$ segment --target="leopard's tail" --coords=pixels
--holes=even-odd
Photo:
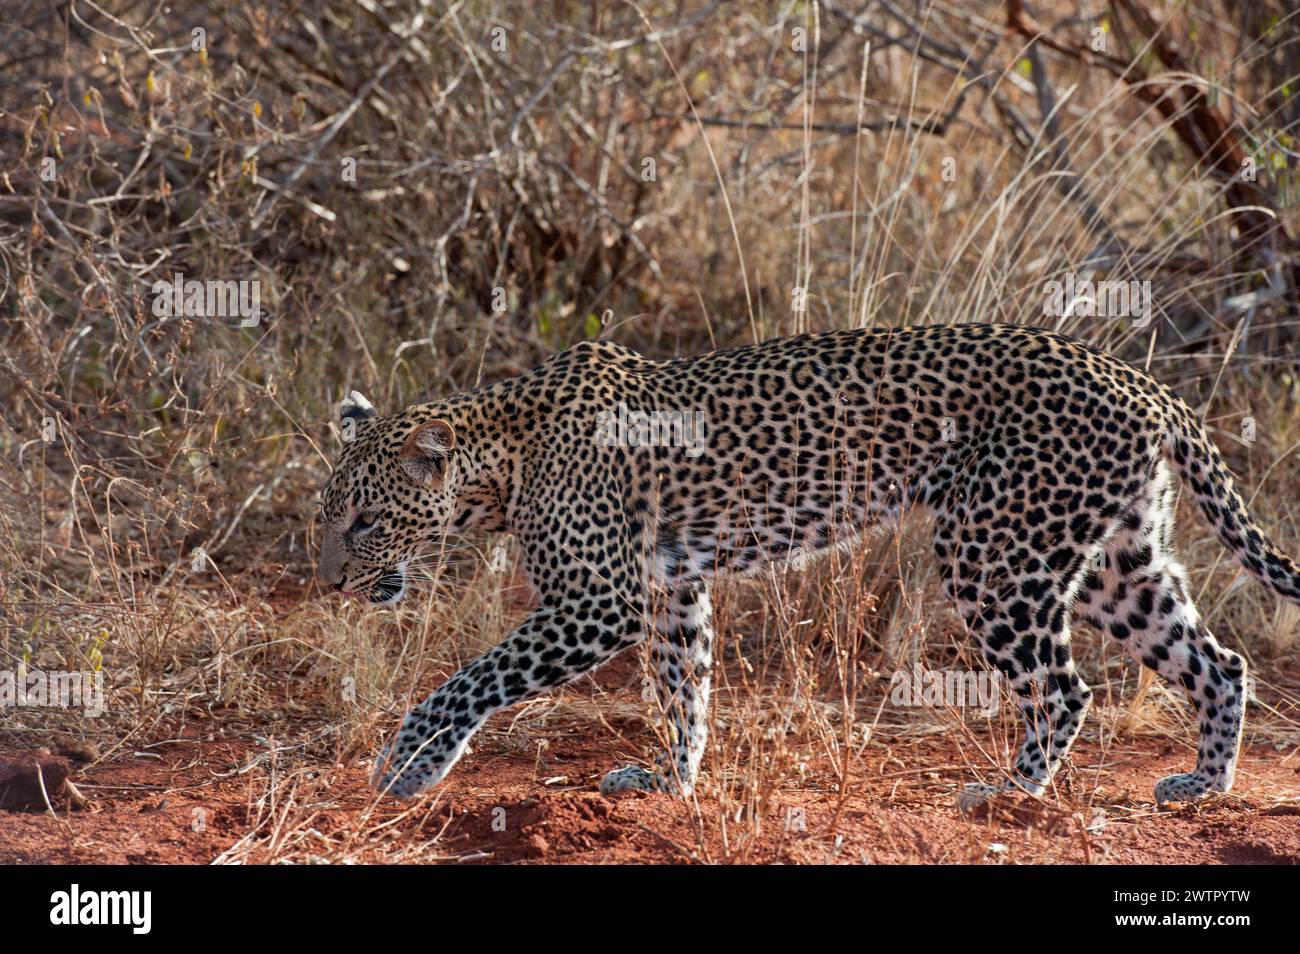
[[[1182,401],[1176,399],[1177,415],[1167,433],[1166,450],[1220,540],[1252,575],[1283,597],[1300,605],[1300,567],[1270,540],[1252,517],[1221,454],[1196,416]]]

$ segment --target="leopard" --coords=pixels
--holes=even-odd
[[[1042,797],[1067,759],[1093,698],[1072,656],[1072,629],[1085,621],[1189,699],[1199,732],[1195,767],[1154,784],[1157,805],[1191,802],[1232,789],[1250,690],[1244,656],[1216,641],[1195,605],[1187,571],[1173,552],[1177,476],[1223,544],[1250,574],[1284,599],[1300,604],[1300,571],[1251,516],[1224,458],[1190,404],[1141,368],[1057,331],[1019,324],[955,324],[831,330],[659,361],[608,340],[582,340],[529,371],[383,416],[356,390],[338,406],[343,447],[321,494],[319,584],[378,605],[396,604],[412,587],[413,557],[468,532],[511,535],[536,606],[500,643],[459,670],[408,712],[376,760],[371,782],[382,792],[409,799],[442,782],[490,715],[582,676],[641,644],[667,730],[664,750],[646,764],[614,768],[600,780],[599,792],[660,791],[688,798],[695,792],[707,743],[715,635],[709,589],[715,580],[850,545],[915,511],[929,513],[940,580],[963,630],[1013,701],[1024,735],[1014,762],[958,791],[963,811],[1005,792]]]

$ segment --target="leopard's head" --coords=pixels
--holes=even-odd
[[[364,397],[354,390],[340,406],[340,424],[345,446],[323,491],[321,505],[322,542],[316,573],[321,583],[343,592],[364,596],[374,604],[395,604],[406,593],[408,564],[423,543],[443,535],[456,504],[457,472],[455,461],[456,433],[434,405],[422,405],[382,418]]]

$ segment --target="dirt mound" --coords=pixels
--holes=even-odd
[[[66,757],[55,755],[44,749],[17,752],[0,759],[0,809],[18,811],[45,811],[49,808],[73,803],[75,790],[69,787],[68,779],[72,772],[71,762]]]

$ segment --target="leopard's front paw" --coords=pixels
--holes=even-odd
[[[1211,786],[1209,782],[1192,774],[1176,774],[1160,779],[1155,786],[1154,794],[1157,805],[1163,806],[1173,802],[1192,802],[1203,798],[1210,790]]]
[[[971,814],[986,804],[997,795],[1005,791],[1003,787],[979,783],[967,783],[958,796],[957,803],[959,812],[964,815]]]
[[[1046,786],[1024,779],[1013,781],[1004,781],[998,784],[974,783],[967,783],[958,797],[958,811],[965,815],[972,814],[999,796],[1010,794],[1038,796],[1042,794]]]
[[[660,791],[665,789],[664,781],[660,775],[638,766],[627,766],[608,772],[601,780],[599,790],[602,795],[610,795],[616,792],[629,790],[652,791]]]
[[[429,790],[441,782],[467,750],[470,737],[476,727],[455,726],[441,713],[444,709],[426,703],[407,714],[395,738],[386,745],[376,760],[371,777],[372,785],[383,794],[403,798],[412,798]]]
[[[385,747],[376,760],[371,775],[371,785],[382,794],[404,799],[415,797],[434,784],[434,772],[425,765],[410,761],[401,765],[393,765],[392,745]]]

